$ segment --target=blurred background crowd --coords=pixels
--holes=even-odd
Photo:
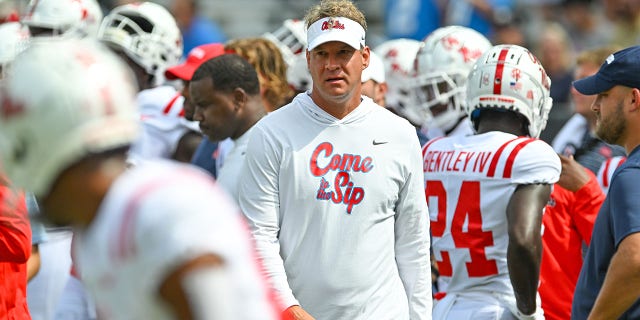
[[[632,0],[360,0],[355,2],[365,14],[368,22],[367,43],[372,49],[387,40],[397,38],[407,38],[420,40],[439,27],[449,25],[461,25],[477,30],[488,38],[493,44],[510,43],[530,48],[541,61],[553,83],[551,95],[555,101],[546,130],[540,135],[543,140],[550,142],[562,126],[574,112],[571,101],[571,86],[576,58],[581,51],[610,45],[625,47],[640,43],[640,1]],[[199,0],[155,0],[170,9],[183,33],[185,55],[194,47],[200,44],[215,42],[224,42],[230,39],[257,36],[278,29],[286,19],[299,19],[304,16],[305,10],[317,1],[311,0],[238,0],[233,1]],[[116,6],[132,2],[128,0],[100,0],[104,13]],[[27,0],[5,0],[0,2],[6,5],[17,5],[25,11],[28,4]]]
[[[403,38],[416,40],[414,52],[407,59],[410,69],[419,42],[439,27],[456,25],[475,29],[494,44],[515,44],[528,48],[540,61],[551,80],[551,96],[554,102],[547,125],[539,137],[551,145],[560,130],[576,112],[587,117],[591,101],[575,91],[571,81],[595,73],[602,59],[601,55],[640,43],[640,0],[353,0],[365,14],[367,22],[367,45],[373,48],[382,47],[389,40]],[[296,68],[306,69],[306,60],[289,60],[286,54],[303,52],[304,48],[282,52],[283,57],[267,59],[274,56],[272,43],[260,37],[269,33],[273,36],[282,27],[292,23],[287,19],[302,19],[308,8],[316,4],[318,0],[155,0],[172,14],[182,34],[183,48],[183,62],[192,49],[204,44],[217,43],[221,47],[211,52],[215,55],[231,50],[246,58],[259,71],[261,88],[265,82],[272,85],[261,92],[266,111],[272,111],[285,104],[292,96],[291,90],[309,86],[309,80],[302,71],[301,79],[304,85],[297,86]],[[56,260],[59,252],[68,253],[71,241],[70,231],[63,230],[48,230],[47,244],[42,254],[42,261]],[[29,17],[30,2],[37,0],[0,0],[0,22],[17,21],[22,17]],[[63,280],[56,288],[30,290],[29,305],[50,313],[55,307],[46,296],[54,296],[49,292],[62,290]],[[578,148],[603,155],[598,141],[589,134],[584,118],[581,123],[584,134],[568,129],[569,135],[576,136],[578,141],[571,141]],[[217,163],[211,162],[211,155],[222,155],[231,148],[222,143],[207,149],[207,141],[194,140],[192,150],[200,144],[205,161],[213,172],[218,169],[223,159],[216,158]],[[125,0],[98,0],[104,16],[114,8],[134,1]],[[174,112],[170,108],[180,95],[174,89],[167,94],[172,98],[163,113],[176,113],[191,121],[182,110]],[[387,71],[388,88],[386,105],[394,105],[392,96],[394,81]],[[185,77],[169,72],[167,79],[174,81],[183,80],[186,89],[192,75]],[[70,256],[57,268],[67,273],[71,264]],[[51,264],[44,263],[39,278],[50,276],[48,269]],[[557,153],[567,153],[561,141],[553,143]],[[190,151],[184,160],[196,163],[200,152],[192,155]],[[382,83],[375,74],[363,75],[363,84],[370,79]],[[284,61],[291,72],[287,74],[288,84],[283,83]],[[602,54],[584,55],[585,50],[593,50],[601,48]],[[184,90],[185,112],[189,103],[189,90]],[[602,159],[591,168],[594,174],[598,172]],[[37,36],[38,27],[31,25],[31,36]],[[48,319],[31,310],[35,319]],[[147,84],[152,87],[153,77],[148,75]],[[179,160],[178,151],[172,149],[173,157]],[[608,151],[606,158],[619,154]],[[387,52],[386,59],[389,52],[381,48],[376,53]],[[420,121],[414,121],[415,126],[420,128]],[[162,68],[176,66],[172,62]],[[222,141],[226,136],[211,141]],[[409,119],[412,114],[402,114]],[[195,138],[203,138],[198,132]],[[198,60],[207,60],[208,55]],[[38,243],[34,236],[33,245]],[[184,137],[176,136],[173,140]]]

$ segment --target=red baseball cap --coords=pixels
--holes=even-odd
[[[212,44],[207,44],[198,46],[192,49],[183,63],[169,68],[165,72],[165,77],[169,80],[181,79],[186,81],[190,81],[195,71],[200,65],[208,60],[216,57],[225,54],[224,44],[218,43],[214,43]]]

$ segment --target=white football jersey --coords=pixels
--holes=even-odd
[[[226,161],[227,156],[234,147],[234,142],[231,138],[227,138],[223,140],[218,142],[218,145],[216,161],[215,166],[216,164],[216,172],[218,172],[218,174]]]
[[[108,319],[172,319],[173,315],[164,303],[159,299],[158,290],[164,279],[178,266],[204,254],[214,254],[220,256],[230,274],[232,289],[228,294],[228,302],[239,319],[274,319],[274,309],[268,298],[268,291],[255,258],[250,234],[238,209],[206,173],[187,165],[167,162],[150,162],[146,165],[135,167],[117,179],[104,199],[92,224],[85,230],[76,234],[74,249],[79,272],[82,280],[95,298],[99,316]]]
[[[551,184],[558,180],[561,168],[559,158],[550,146],[541,140],[499,132],[491,132],[472,136],[458,136],[436,139],[429,142],[423,148],[424,169],[427,200],[430,214],[433,249],[441,277],[448,283],[447,293],[467,292],[481,290],[513,295],[513,290],[508,273],[507,262],[508,230],[506,208],[513,193],[518,185],[538,183]]]
[[[253,127],[234,140],[230,140],[230,144],[231,148],[224,150],[224,159],[217,170],[216,182],[237,202],[239,195],[239,179],[244,169],[244,165],[249,138]],[[220,147],[223,144],[219,144]]]
[[[184,98],[179,91],[170,86],[160,86],[139,92],[136,99],[139,109],[141,120],[141,131],[137,140],[133,143],[129,154],[130,162],[135,163],[156,159],[166,159],[172,156],[180,139],[186,132],[190,130],[199,132],[198,122],[193,121],[189,121],[184,118],[184,113],[183,106]]]

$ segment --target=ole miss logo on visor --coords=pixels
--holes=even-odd
[[[327,30],[338,29],[343,30],[345,29],[345,25],[339,22],[339,20],[335,20],[334,18],[329,18],[328,20],[323,22],[321,28],[322,31]]]

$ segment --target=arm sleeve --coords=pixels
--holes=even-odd
[[[587,169],[584,170],[590,175],[590,180],[581,188],[575,192],[574,197],[575,201],[571,210],[573,216],[573,220],[576,225],[578,232],[588,245],[590,244],[591,236],[596,217],[605,198],[605,196],[601,189],[595,176]]]
[[[229,199],[221,196],[223,190],[213,189],[208,184],[201,184],[197,181],[193,181],[188,184],[193,187],[198,186],[199,190],[186,194],[177,188],[181,186],[185,187],[186,183],[176,184],[154,192],[146,198],[141,206],[141,215],[136,222],[138,226],[136,232],[136,246],[147,250],[147,256],[150,260],[149,264],[158,269],[160,274],[165,275],[187,262],[206,254],[214,254],[226,259],[225,252],[234,245],[229,242],[238,239],[238,229],[233,220],[240,218],[237,208],[230,204]],[[190,204],[184,205],[188,199]],[[157,243],[164,243],[160,247]]]
[[[421,153],[417,138],[414,134],[415,147],[410,151],[407,178],[399,196],[399,200],[396,207],[395,240],[395,255],[399,273],[405,289],[409,303],[410,319],[430,319],[432,303],[430,257],[429,250],[430,244],[428,210],[426,202]]]
[[[31,253],[31,233],[25,199],[23,194],[4,186],[0,186],[0,262],[26,263]]]
[[[268,309],[267,290],[256,263],[251,236],[246,227],[245,221],[239,210],[223,189],[213,184],[211,179],[202,172],[193,172],[183,171],[178,178],[167,180],[165,185],[156,185],[156,189],[141,197],[135,216],[131,221],[135,239],[134,250],[130,253],[145,252],[138,255],[138,266],[144,266],[145,272],[139,276],[145,288],[158,288],[181,268],[197,259],[209,256],[219,257],[222,261],[222,267],[204,267],[201,271],[217,269],[225,270],[221,276],[224,281],[221,288],[212,288],[208,293],[225,293],[208,296],[209,306],[223,304],[235,310],[239,306],[254,314],[254,309],[265,313]],[[200,308],[203,299],[187,296],[191,308],[196,307],[198,312],[204,312],[202,319],[211,319],[217,310],[209,308]],[[193,280],[209,285],[216,285],[207,281],[209,272],[193,274]],[[225,283],[233,285],[226,288]]]
[[[511,181],[515,184],[534,184],[538,183],[547,184],[551,184],[555,183],[559,180],[561,169],[561,163],[559,158],[550,146],[541,140],[536,140],[524,147],[517,155],[515,159],[518,165],[513,165],[513,171]]]
[[[640,189],[637,188],[637,177],[640,176],[640,169],[633,167],[626,167],[618,172],[614,175],[608,195],[612,204],[610,215],[613,220],[613,233],[615,240],[616,249],[622,240],[627,236],[632,233],[640,232],[640,218],[638,218],[638,212],[640,212]]]
[[[239,187],[239,203],[242,211],[245,215],[256,242],[256,249],[263,265],[267,277],[278,297],[283,309],[293,305],[299,305],[290,288],[288,283],[283,261],[280,255],[280,245],[278,237],[280,227],[279,214],[279,173],[282,154],[278,151],[262,128],[259,124],[252,133],[247,149],[245,161],[245,168],[240,178]]]

